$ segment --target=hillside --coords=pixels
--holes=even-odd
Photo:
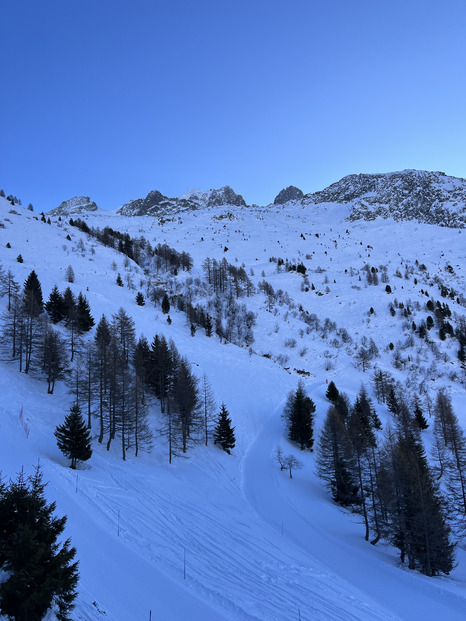
[[[364,541],[361,517],[334,505],[315,472],[315,453],[302,453],[287,441],[281,414],[288,394],[301,379],[316,405],[316,434],[318,438],[329,403],[325,395],[330,380],[353,402],[363,382],[385,427],[393,421],[386,404],[376,401],[371,380],[375,368],[388,372],[407,394],[419,394],[431,427],[422,434],[429,456],[433,442],[433,419],[427,414],[440,388],[445,388],[464,427],[465,374],[458,359],[458,340],[451,335],[442,338],[437,325],[429,331],[429,339],[419,337],[419,328],[431,313],[425,303],[448,303],[454,330],[466,319],[466,298],[463,227],[464,207],[461,184],[450,182],[458,204],[435,197],[437,213],[458,213],[453,225],[441,226],[403,218],[387,207],[392,199],[368,200],[387,186],[357,176],[319,196],[294,193],[291,201],[266,207],[249,206],[231,190],[219,195],[194,191],[175,201],[162,196],[111,213],[97,210],[49,212],[50,224],[26,209],[0,198],[0,263],[21,286],[32,269],[36,270],[46,300],[54,286],[85,292],[96,322],[123,307],[135,322],[136,332],[151,341],[155,333],[171,338],[198,378],[208,375],[218,406],[224,401],[235,425],[236,447],[231,455],[201,444],[168,465],[166,441],[159,433],[163,416],[155,398],[149,407],[149,422],[155,439],[152,451],[135,457],[129,450],[125,463],[116,444],[108,451],[93,438],[94,457],[74,473],[56,447],[53,430],[61,422],[73,399],[65,382],[58,383],[54,395],[46,394],[47,384],[38,369],[27,375],[18,372],[18,364],[2,357],[1,389],[4,396],[0,419],[1,469],[4,477],[14,476],[23,466],[28,472],[40,459],[51,499],[57,500],[57,513],[69,515],[66,532],[78,550],[81,575],[75,620],[135,621],[140,619],[191,620],[288,620],[463,619],[465,606],[466,557],[461,543],[456,551],[457,566],[449,576],[429,578],[400,566],[397,551],[383,542],[374,547]],[[101,231],[106,227],[134,239],[143,237],[154,248],[165,245],[192,258],[192,269],[165,269],[163,262],[141,265],[68,223],[70,215]],[[223,317],[223,338],[207,336],[199,325],[192,336],[186,313],[187,300]],[[221,309],[207,282],[207,259],[220,263],[225,259],[233,282],[230,298]],[[276,464],[274,456],[278,444],[304,462],[291,480]],[[171,298],[170,324],[161,309],[160,296],[152,303],[150,291],[155,287]],[[65,270],[72,265],[76,281],[68,284]],[[138,290],[145,294],[145,307],[135,304]],[[19,420],[20,410],[30,430],[27,436]],[[404,182],[397,176],[391,180],[404,193]],[[356,218],[356,204],[370,217]],[[0,303],[4,312],[8,302],[3,296]],[[245,330],[246,315],[254,319]],[[119,273],[124,286],[115,284]],[[235,298],[234,286],[243,289]]]

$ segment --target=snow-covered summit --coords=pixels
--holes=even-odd
[[[77,196],[64,201],[57,207],[48,212],[48,215],[53,217],[62,216],[67,216],[80,214],[90,212],[94,212],[98,210],[98,206],[95,202],[91,201],[89,197],[85,196]]]

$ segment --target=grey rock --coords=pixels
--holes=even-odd
[[[288,202],[293,201],[300,200],[304,197],[304,193],[300,189],[295,186],[290,185],[286,188],[281,190],[275,198],[274,200],[274,204],[282,205]]]

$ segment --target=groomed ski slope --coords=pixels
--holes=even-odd
[[[123,259],[108,249],[98,247],[92,257],[70,253],[63,258],[64,230],[28,219],[24,227],[11,216],[6,230],[0,230],[0,263],[16,272],[21,284],[33,266],[37,270],[46,299],[55,281],[65,289],[64,271],[71,262],[76,274],[75,291],[86,289],[94,318],[114,313],[121,305],[135,318],[137,329],[151,339],[156,331],[174,339],[181,354],[187,356],[199,378],[205,372],[214,388],[218,404],[226,402],[236,428],[237,445],[231,457],[212,446],[194,448],[188,459],[176,458],[170,467],[164,442],[156,437],[152,453],[122,462],[116,443],[109,453],[95,441],[93,458],[74,472],[55,446],[53,431],[67,413],[72,397],[61,383],[53,396],[47,395],[45,380],[18,373],[16,364],[1,362],[0,461],[3,477],[13,477],[23,466],[27,474],[40,460],[50,500],[57,501],[57,514],[68,516],[66,532],[78,550],[81,578],[74,620],[140,621],[155,620],[219,621],[224,620],[303,621],[400,619],[407,621],[464,619],[466,608],[465,556],[461,548],[457,554],[458,566],[449,577],[428,578],[399,567],[395,550],[384,545],[371,546],[365,542],[358,516],[348,514],[332,504],[315,473],[315,455],[300,453],[287,443],[280,415],[288,392],[296,388],[299,377],[258,354],[198,334],[192,339],[183,316],[173,311],[171,327],[157,308],[135,306],[133,293],[114,286],[110,262]],[[318,340],[309,338],[309,370],[313,372],[304,382],[317,407],[317,435],[328,405],[325,395],[328,376],[353,398],[365,376],[342,355],[330,376],[324,371]],[[194,253],[199,235],[192,224],[164,231],[169,244],[192,253],[197,269],[202,258]],[[279,443],[286,453],[293,452],[305,465],[291,479],[274,463],[274,453]],[[279,348],[274,329],[258,322],[255,349]],[[355,332],[358,328],[356,312],[352,320],[345,311],[353,300],[343,290],[343,309],[333,307]],[[243,260],[231,230],[228,239],[231,254],[246,262],[255,260],[256,247]],[[260,221],[247,226],[249,236],[259,235]],[[200,231],[209,225],[198,212],[195,223]],[[256,270],[268,269],[269,248]],[[154,405],[151,422],[155,431],[160,414]],[[225,246],[228,236],[215,238],[215,246]],[[20,410],[29,429],[28,438],[19,419]],[[292,246],[281,228],[281,246]],[[408,239],[409,231],[406,224],[396,229]],[[26,263],[16,264],[14,258],[21,251]],[[3,250],[8,239],[13,247],[9,255]],[[463,393],[459,387],[453,401],[458,403]],[[264,234],[261,244],[266,247],[272,243]],[[133,227],[143,228],[142,221],[134,218]],[[451,252],[461,252],[450,243]]]

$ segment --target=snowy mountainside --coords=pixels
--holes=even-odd
[[[136,218],[117,212],[80,213],[89,228],[109,228],[147,241],[154,247],[165,244],[192,257],[193,269],[168,273],[149,265],[142,266],[56,216],[45,224],[31,212],[0,198],[0,263],[20,285],[35,268],[46,300],[54,285],[86,293],[95,319],[115,313],[121,305],[133,317],[138,335],[143,333],[150,341],[156,332],[173,340],[200,379],[205,372],[213,386],[217,403],[225,402],[234,421],[237,444],[231,456],[212,446],[195,448],[187,459],[178,458],[169,466],[164,441],[157,433],[162,413],[155,402],[149,411],[155,438],[153,452],[123,462],[115,447],[109,453],[93,439],[94,457],[74,473],[56,447],[53,430],[67,412],[72,398],[64,382],[49,396],[40,373],[20,374],[14,362],[1,361],[2,410],[0,417],[1,471],[8,477],[40,460],[57,513],[69,515],[66,532],[78,550],[81,574],[75,620],[133,621],[150,617],[168,620],[287,620],[464,619],[466,558],[461,545],[457,552],[458,565],[449,577],[431,579],[399,567],[396,550],[384,544],[369,546],[363,539],[360,518],[333,505],[315,473],[315,454],[303,454],[287,442],[281,415],[287,394],[301,379],[316,405],[316,436],[329,404],[324,394],[331,379],[353,401],[363,382],[373,399],[371,377],[375,366],[390,373],[407,390],[422,389],[432,400],[441,386],[447,389],[464,426],[464,374],[457,358],[457,342],[452,336],[442,340],[433,327],[429,344],[416,333],[429,314],[427,300],[448,302],[454,326],[466,316],[465,250],[462,230],[390,220],[346,221],[347,207],[336,200],[313,209],[298,202],[264,208],[214,206]],[[244,269],[255,290],[241,295],[237,301],[255,315],[252,342],[243,347],[206,335],[199,327],[192,337],[186,313],[174,302],[181,297],[206,306],[209,301],[205,264],[207,258]],[[164,288],[173,301],[168,324],[159,302],[136,305],[136,291],[147,292],[150,282]],[[274,463],[274,451],[279,444],[303,460],[304,467],[290,480]],[[377,346],[363,371],[358,352],[370,349],[371,339]],[[373,401],[385,426],[391,421],[386,406]],[[66,269],[72,264],[75,283],[66,282]],[[30,430],[27,437],[18,417],[21,410]],[[432,424],[425,434],[426,445],[432,444]],[[116,274],[121,274],[124,286],[116,285]]]

